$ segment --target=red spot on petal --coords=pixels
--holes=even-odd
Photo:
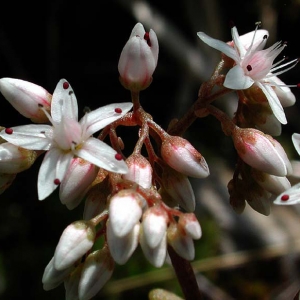
[[[119,161],[123,159],[122,155],[118,153],[115,155],[116,160],[120,160]]]
[[[150,39],[149,32],[145,32],[144,37],[144,38],[147,42],[148,46],[151,47],[151,43]]]
[[[12,134],[13,133],[13,129],[11,128],[6,128],[5,131],[6,134]]]
[[[59,185],[61,182],[57,177],[55,180],[54,178],[54,183],[55,185]]]
[[[251,65],[247,65],[247,67],[246,67],[249,72],[253,70],[252,69]]]
[[[66,89],[70,88],[69,87],[69,83],[68,82],[64,82],[63,84],[63,88]]]
[[[122,113],[122,109],[120,108],[115,108],[115,112],[118,113]]]
[[[282,195],[281,199],[282,201],[286,201],[289,200],[289,195],[285,194],[283,195]]]

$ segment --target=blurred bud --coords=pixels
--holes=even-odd
[[[142,200],[139,194],[135,190],[131,189],[127,189],[125,190],[121,190],[110,199],[109,210],[109,216],[111,227],[115,236],[122,237],[126,235],[132,230],[134,226],[140,219],[142,215]]]
[[[233,209],[236,213],[240,214],[244,211],[246,204],[246,203],[243,190],[243,182],[241,179],[237,179],[235,180],[231,179],[228,184],[227,186],[230,197],[230,204]]]
[[[42,277],[43,289],[46,291],[53,289],[60,285],[64,280],[71,272],[74,268],[74,266],[70,266],[70,267],[63,270],[59,271],[54,267],[54,257],[53,257],[48,264],[45,269]]]
[[[130,180],[138,184],[142,187],[147,189],[151,187],[152,183],[152,168],[150,163],[145,157],[138,153],[134,153],[127,158],[126,161],[128,168],[128,172],[122,176],[125,179]]]
[[[167,236],[168,242],[177,253],[179,255],[185,259],[190,261],[194,259],[195,253],[194,245],[193,240],[191,237],[181,230],[178,227],[176,223],[171,223],[168,228],[167,232]]]
[[[238,153],[242,160],[252,167],[261,171],[267,173],[277,176],[285,176],[292,172],[291,164],[284,150],[278,141],[277,141],[270,136],[265,134],[258,130],[250,128],[240,128],[236,127],[233,131],[232,137],[236,149]]]
[[[14,145],[8,142],[0,144],[0,173],[15,174],[23,171],[27,169],[32,166],[35,161],[37,157],[36,151],[30,150],[25,149]]]
[[[10,103],[19,113],[37,123],[46,123],[49,121],[48,118],[40,108],[42,106],[46,110],[50,112],[50,107],[52,96],[49,92],[40,86],[29,82],[17,79],[9,78],[0,78],[0,90],[3,95]]]
[[[67,208],[71,210],[78,206],[85,195],[90,186],[96,177],[98,172],[99,168],[93,164],[84,160],[84,159],[75,156],[72,160],[69,166],[66,174],[61,182],[59,191],[59,195],[61,202],[67,206]]]
[[[95,251],[88,255],[83,265],[80,279],[78,289],[79,299],[84,300],[88,300],[94,297],[101,289],[104,285],[110,278],[113,272],[114,268],[114,262],[111,257],[108,250],[107,246],[104,246],[104,248],[100,250]]]
[[[164,188],[167,192],[176,202],[178,204],[185,210],[192,213],[195,209],[195,196],[190,182],[187,176],[180,173],[176,171],[171,168],[165,167],[162,174],[162,183]]]
[[[157,288],[152,290],[149,292],[149,300],[184,300],[184,299],[179,297],[175,294],[168,291],[161,289]]]
[[[131,230],[126,235],[120,236],[116,235],[111,225],[112,225],[109,219],[106,224],[107,224],[107,240],[109,248],[110,253],[114,260],[116,262],[121,265],[125,264],[131,256],[137,247],[138,243],[140,227],[140,222],[136,223]]]
[[[168,216],[166,212],[161,205],[157,205],[149,208],[144,212],[143,217],[142,225],[145,238],[146,241],[150,248],[155,248],[161,241],[164,236],[165,232],[166,232],[168,220]]]
[[[54,267],[58,270],[63,270],[69,267],[84,255],[87,251],[91,249],[94,243],[95,236],[96,234],[95,229],[92,223],[87,221],[76,221],[69,225],[64,231],[61,236],[58,244],[55,251],[54,258]]]
[[[209,176],[209,169],[207,164],[203,156],[185,139],[178,136],[169,136],[163,140],[161,147],[161,154],[165,162],[171,167],[177,171],[188,176],[198,178],[203,178]]]
[[[159,48],[157,37],[154,31],[151,28],[149,33],[145,32],[143,25],[141,23],[137,23],[132,31],[129,39],[122,50],[118,65],[118,69],[120,74],[120,80],[124,87],[132,91],[139,91],[145,89],[151,84],[153,73],[157,65]]]

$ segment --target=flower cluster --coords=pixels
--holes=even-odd
[[[38,175],[37,190],[39,200],[44,200],[59,187],[59,199],[70,211],[84,201],[83,219],[75,221],[64,229],[52,258],[45,269],[42,281],[45,290],[51,290],[64,282],[67,299],[92,299],[112,276],[115,264],[124,265],[130,258],[139,245],[147,259],[154,267],[161,267],[167,260],[169,246],[179,256],[187,261],[193,260],[195,256],[194,241],[201,238],[201,226],[195,215],[196,201],[189,177],[205,179],[210,171],[205,159],[201,154],[183,135],[194,120],[211,115],[220,121],[224,134],[231,137],[238,159],[232,180],[228,184],[230,203],[236,212],[241,213],[247,203],[255,210],[265,215],[270,213],[271,200],[281,194],[280,201],[289,204],[300,202],[295,192],[300,190],[299,185],[292,188],[287,176],[292,173],[292,167],[284,148],[272,137],[281,134],[281,124],[287,123],[283,108],[294,104],[296,99],[290,89],[277,76],[295,66],[299,60],[273,62],[287,45],[279,42],[264,50],[269,32],[257,28],[252,32],[239,37],[236,27],[232,27],[232,41],[225,43],[212,38],[202,32],[198,32],[199,38],[210,46],[222,52],[220,64],[209,81],[202,84],[197,100],[190,111],[180,119],[171,122],[167,131],[160,127],[149,113],[144,110],[139,101],[140,92],[150,86],[158,60],[159,46],[156,34],[152,29],[146,33],[142,24],[137,22],[121,53],[118,66],[121,84],[131,93],[131,102],[110,104],[85,113],[79,121],[77,99],[69,82],[65,79],[60,80],[52,94],[38,85],[18,79],[0,78],[0,91],[17,111],[31,120],[31,124],[0,129],[0,194],[11,185],[17,174],[31,168],[39,154],[44,156]],[[215,99],[231,91],[236,91],[238,98],[237,111],[232,119],[212,104]],[[119,126],[135,126],[139,128],[136,144],[128,156],[124,154],[124,142],[117,132]],[[300,154],[300,135],[294,134],[293,139],[296,149]]]

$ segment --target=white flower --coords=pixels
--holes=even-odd
[[[1,131],[0,136],[4,139],[15,145],[31,150],[45,150],[47,151],[39,171],[38,180],[38,194],[39,200],[43,200],[52,193],[64,178],[70,163],[73,157],[77,156],[111,172],[122,173],[127,173],[127,165],[119,156],[114,149],[98,139],[92,137],[93,134],[126,114],[132,108],[132,103],[124,103],[112,104],[99,108],[84,115],[84,117],[78,122],[78,107],[76,97],[70,85],[65,79],[61,79],[57,85],[52,97],[51,110],[51,117],[46,111],[44,111],[52,125],[27,125],[10,128]]]
[[[227,72],[224,84],[225,87],[236,90],[242,90],[250,88],[254,84],[260,88],[266,97],[273,112],[276,117],[282,124],[286,124],[287,122],[280,98],[282,93],[286,93],[286,97],[290,92],[289,88],[285,86],[285,89],[280,88],[282,82],[279,82],[276,76],[281,74],[295,66],[298,62],[298,59],[293,60],[283,64],[281,64],[285,59],[280,60],[276,63],[273,63],[275,59],[282,51],[286,45],[285,43],[278,42],[268,48],[263,50],[268,38],[267,32],[261,39],[261,31],[260,34],[260,43],[255,36],[257,31],[256,29],[252,36],[252,40],[249,46],[249,41],[250,33],[244,38],[240,37],[236,27],[233,27],[231,31],[233,40],[233,47],[229,44],[223,42],[212,38],[202,32],[198,32],[197,34],[201,40],[210,46],[220,51],[234,60],[235,66]]]

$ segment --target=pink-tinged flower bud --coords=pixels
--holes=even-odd
[[[94,227],[91,222],[80,220],[82,221],[76,221],[69,225],[64,231],[61,236],[58,244],[55,251],[54,258],[54,267],[58,270],[63,270],[69,267],[84,255],[87,251],[91,249],[94,243],[96,232]]]
[[[140,234],[139,239],[142,250],[147,260],[153,265],[157,268],[160,268],[164,263],[166,259],[167,251],[167,235],[166,230],[164,233],[161,240],[160,241],[155,247],[151,247],[149,246],[147,238],[145,237],[145,233],[142,226],[141,226],[140,230]]]
[[[112,227],[110,220],[108,220],[107,225],[107,240],[109,248],[110,253],[113,258],[115,262],[121,265],[125,264],[131,256],[137,247],[138,245],[139,234],[140,228],[140,224],[139,222],[135,224],[134,225],[131,231],[129,232],[125,235],[120,237],[121,236],[116,235]]]
[[[61,202],[67,206],[67,208],[71,210],[78,206],[85,195],[90,186],[96,177],[98,172],[99,168],[93,164],[82,159],[82,158],[77,157],[73,158],[68,168],[67,172],[62,181],[60,185],[59,195]]]
[[[286,177],[282,177],[276,176],[258,171],[253,169],[253,170],[252,174],[255,181],[264,189],[270,193],[275,195],[279,195],[280,194],[291,187],[291,183],[290,182]]]
[[[198,178],[203,178],[209,176],[209,169],[207,164],[203,156],[185,139],[178,136],[169,136],[163,140],[161,147],[161,154],[166,163],[171,167],[177,171],[188,176]]]
[[[178,224],[179,229],[183,231],[189,236],[193,239],[200,239],[200,238],[202,234],[201,228],[199,222],[196,217],[195,214],[191,213],[187,213],[183,214],[179,217]]]
[[[12,183],[14,180],[16,176],[16,174],[8,174],[0,173],[0,195],[8,188],[9,188]]]
[[[121,237],[125,236],[132,230],[134,226],[140,219],[142,215],[142,199],[136,191],[132,189],[127,189],[125,190],[121,190],[110,199],[109,210],[109,217],[111,226],[115,236]]]
[[[64,280],[72,271],[74,269],[74,265],[68,268],[61,271],[56,270],[54,266],[54,257],[53,257],[48,264],[45,269],[42,277],[43,289],[46,291],[53,289],[60,285]]]
[[[49,121],[47,116],[45,114],[40,108],[42,107],[46,110],[50,112],[50,107],[52,96],[49,92],[40,86],[29,82],[17,79],[9,78],[2,78],[0,81],[0,90],[3,95],[10,103],[19,113],[37,123],[46,123]]]
[[[110,279],[114,269],[114,262],[109,253],[107,246],[106,245],[103,249],[95,251],[88,256],[84,262],[78,288],[79,299],[84,300],[88,300],[92,298],[99,292],[106,282]]]
[[[70,275],[66,278],[64,282],[65,291],[65,299],[68,300],[72,300],[79,299],[78,290],[79,283],[81,276],[83,265],[81,262]]]
[[[180,173],[170,168],[165,167],[162,174],[162,182],[163,186],[166,191],[182,208],[188,212],[193,212],[195,209],[195,196],[190,182],[187,176]]]
[[[177,253],[179,255],[187,260],[193,260],[195,255],[195,251],[194,246],[193,239],[183,231],[178,228],[177,224],[173,223],[171,223],[167,231],[167,236],[168,242],[173,248]]]
[[[30,150],[25,149],[14,145],[8,142],[0,144],[0,173],[15,174],[23,171],[27,169],[32,166],[35,161],[37,157],[36,151]]]
[[[126,160],[126,161],[128,168],[128,172],[122,176],[125,179],[130,180],[138,184],[142,187],[147,189],[151,187],[152,183],[152,168],[150,163],[145,157],[138,153],[137,153],[130,155]]]
[[[129,39],[122,50],[118,65],[118,69],[120,74],[120,80],[124,87],[132,91],[139,91],[148,87],[152,81],[152,75],[157,65],[159,48],[157,37],[154,31],[150,29],[149,33],[145,32],[143,25],[141,23],[137,23],[132,31]]]
[[[164,236],[167,228],[168,218],[168,216],[165,210],[160,206],[152,206],[145,211],[143,215],[143,219],[142,224],[144,236],[146,241],[150,248],[155,248],[160,243]]]
[[[239,155],[243,161],[254,168],[266,173],[268,173],[277,176],[285,176],[291,173],[292,169],[291,164],[283,148],[278,141],[277,141],[270,136],[265,134],[258,130],[250,128],[240,128],[236,127],[233,132],[232,136],[235,147]]]

